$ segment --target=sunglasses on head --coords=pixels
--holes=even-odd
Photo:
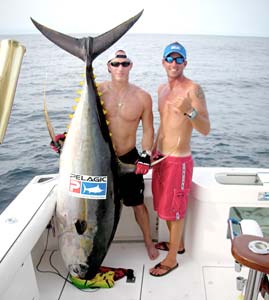
[[[121,64],[122,67],[126,67],[130,66],[131,63],[128,61],[124,61],[122,62],[110,62],[110,65],[113,67],[119,67]]]
[[[165,56],[165,61],[169,63],[170,64],[174,61],[176,61],[176,64],[183,64],[185,60],[183,57],[177,57],[173,58],[172,56],[167,56],[166,58]]]

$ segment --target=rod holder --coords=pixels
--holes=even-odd
[[[6,40],[0,40],[0,144],[2,143],[5,135],[9,120],[14,99],[16,89],[21,66],[22,61],[26,48],[17,41],[5,39]]]

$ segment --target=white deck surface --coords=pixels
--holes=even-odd
[[[249,207],[255,209],[268,208],[269,203],[266,197],[261,198],[260,194],[268,193],[268,185],[226,185],[218,184],[215,179],[215,174],[225,170],[219,169],[195,168],[192,191],[190,195],[188,210],[185,227],[185,239],[186,253],[178,256],[179,267],[169,274],[163,277],[154,277],[149,274],[149,269],[164,259],[166,252],[161,251],[158,259],[153,262],[149,259],[131,209],[123,210],[121,219],[114,240],[104,261],[103,266],[119,268],[133,269],[137,280],[133,283],[127,283],[125,277],[116,282],[113,288],[82,291],[66,281],[67,272],[61,259],[59,252],[55,252],[52,258],[52,264],[65,278],[51,273],[41,273],[36,270],[37,286],[31,261],[32,256],[36,265],[43,251],[46,239],[46,227],[53,214],[55,204],[54,197],[50,197],[54,182],[37,183],[37,177],[18,196],[0,217],[0,223],[6,225],[1,230],[3,250],[2,260],[0,266],[0,300],[16,299],[63,300],[87,299],[100,300],[226,300],[242,300],[241,293],[236,290],[236,276],[243,276],[246,280],[248,271],[245,267],[243,272],[236,273],[234,269],[234,260],[231,253],[231,244],[227,237],[227,220],[230,215],[230,207]],[[150,213],[152,237],[156,240],[160,241],[168,239],[167,227],[164,221],[156,219],[156,214],[152,209],[151,181],[149,176],[145,181],[145,201]],[[50,237],[49,246],[40,266],[41,271],[54,271],[49,261],[50,252],[58,245],[57,238]],[[28,213],[28,205],[33,210],[32,214],[25,220],[25,208]],[[40,194],[41,189],[45,189],[44,196]],[[238,173],[236,169],[229,169],[229,173],[234,170]],[[250,170],[251,174],[258,170]]]
[[[66,300],[85,299],[103,300],[107,299],[118,300],[187,300],[236,300],[240,299],[240,292],[236,290],[236,276],[242,276],[241,272],[240,274],[235,272],[233,266],[200,266],[191,259],[186,252],[184,255],[178,255],[179,268],[164,277],[157,278],[150,275],[148,271],[152,266],[160,261],[164,258],[166,252],[161,251],[159,258],[155,261],[149,260],[142,242],[136,242],[123,243],[117,242],[112,244],[108,254],[103,264],[104,266],[128,268],[133,269],[136,277],[135,283],[127,283],[125,277],[115,282],[115,286],[109,289],[87,290],[81,291],[58,276],[53,274],[36,272],[41,295],[41,300],[56,299]],[[66,273],[59,256],[59,252],[55,252],[52,258],[52,263],[62,274]],[[40,267],[43,270],[53,270],[49,265],[49,260],[50,250],[45,255]],[[247,269],[246,271],[242,273],[247,277]]]

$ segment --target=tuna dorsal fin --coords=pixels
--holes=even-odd
[[[48,114],[47,106],[46,102],[45,91],[44,92],[44,111],[45,119],[47,126],[48,131],[50,136],[53,142],[54,141],[55,143],[55,136],[54,129],[52,125],[51,121]]]
[[[136,22],[139,19],[143,12],[143,9],[141,12],[114,28],[107,32],[96,37],[79,38],[75,38],[51,29],[45,26],[38,23],[38,22],[31,18],[32,21],[39,31],[54,43],[63,49],[72,54],[83,60],[83,61],[91,63],[96,57],[107,49],[123,36]]]

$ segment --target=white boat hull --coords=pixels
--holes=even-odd
[[[104,266],[130,268],[134,270],[136,281],[132,283],[127,283],[125,278],[117,281],[112,289],[101,289],[96,292],[82,292],[57,275],[50,273],[41,273],[35,268],[45,248],[47,249],[38,269],[54,271],[51,262],[65,278],[67,274],[58,251],[54,253],[49,263],[49,257],[53,250],[57,250],[57,240],[50,232],[48,245],[46,245],[47,231],[46,227],[53,215],[55,205],[49,195],[56,183],[56,179],[38,183],[39,179],[47,176],[36,176],[0,216],[0,233],[1,237],[0,252],[0,300],[25,299],[50,299],[96,299],[139,299],[143,300],[176,299],[227,300],[236,299],[241,293],[236,288],[236,279],[239,275],[234,271],[234,259],[231,253],[231,241],[227,237],[227,220],[230,214],[231,207],[269,208],[269,202],[267,198],[269,187],[267,180],[269,169],[195,168],[194,173],[192,191],[190,197],[185,229],[185,242],[186,254],[177,256],[180,267],[166,276],[161,278],[152,277],[147,270],[160,261],[165,257],[166,253],[162,251],[156,262],[149,260],[143,242],[142,236],[133,216],[133,210],[129,208],[124,208],[115,238],[103,264]],[[152,207],[151,186],[151,173],[145,177],[146,188],[145,193],[145,200],[150,212],[152,234],[155,239],[160,241],[169,239],[165,222],[157,219]],[[261,181],[257,184],[250,182],[244,184],[244,177],[240,176],[241,184],[233,182],[220,183],[215,179],[222,180],[216,174],[260,174]],[[239,276],[247,277],[248,269],[244,267]],[[252,176],[246,176],[247,181]]]

